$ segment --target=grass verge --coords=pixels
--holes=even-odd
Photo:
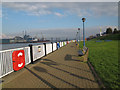
[[[120,80],[118,75],[120,74],[120,73],[118,69],[119,64],[118,61],[118,44],[120,41],[120,40],[116,40],[108,41],[101,40],[101,42],[96,42],[96,39],[92,39],[94,40],[86,41],[86,47],[90,48],[89,49],[89,53],[88,57],[90,61],[90,62],[93,66],[96,72],[101,79],[103,83],[106,86],[104,87],[111,88],[120,88]],[[81,48],[83,44],[83,43],[82,41],[81,44]],[[108,37],[107,38],[108,40]]]

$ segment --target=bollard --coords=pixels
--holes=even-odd
[[[30,44],[29,43],[30,50],[30,54],[31,60],[31,64],[33,64],[33,53],[32,46],[34,45]]]
[[[45,47],[45,57],[46,55],[46,43],[43,43]]]

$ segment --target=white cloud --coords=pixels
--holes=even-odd
[[[5,6],[7,8],[11,8],[16,11],[23,11],[27,13],[27,15],[36,15],[37,16],[42,15],[51,14],[51,11],[47,9],[46,10],[47,6],[43,4],[44,5],[37,3],[3,3],[3,8]]]
[[[27,13],[29,15],[37,15],[35,16],[44,15],[52,14],[54,15],[61,16],[59,17],[63,16],[63,13],[67,15],[70,14],[75,14],[79,16],[95,16],[108,15],[117,16],[118,14],[118,7],[117,3],[113,2],[103,2],[99,3],[97,2],[93,3],[87,2],[86,3],[80,2],[81,3],[77,2],[78,3],[74,2],[63,2],[59,3],[61,2],[57,3],[58,2],[54,3],[48,2],[47,3],[41,2],[36,3],[32,2],[33,3],[23,2],[13,3],[5,2],[7,3],[3,3],[3,7],[10,8],[11,8],[17,11],[23,11]],[[61,13],[59,13],[54,10],[54,9],[58,9],[64,11]]]
[[[65,15],[60,14],[62,13],[55,12],[54,14],[57,16],[61,17]]]

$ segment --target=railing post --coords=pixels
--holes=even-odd
[[[46,55],[46,43],[43,43],[45,48],[45,57]]]
[[[57,42],[56,43],[56,47],[58,51],[58,49]]]
[[[53,51],[53,42],[51,42],[52,46],[52,53]]]
[[[60,40],[59,42],[59,49],[60,47]]]
[[[30,49],[30,54],[31,60],[31,64],[33,64],[33,51],[32,46],[34,45],[31,44],[29,45]]]

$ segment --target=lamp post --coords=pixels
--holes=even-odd
[[[79,34],[79,49],[80,47],[80,28],[78,28]]]
[[[76,38],[77,43],[78,41],[78,33],[77,31]]]
[[[86,19],[84,18],[82,18],[83,24],[83,46],[85,46],[85,32],[84,27],[84,23]]]

